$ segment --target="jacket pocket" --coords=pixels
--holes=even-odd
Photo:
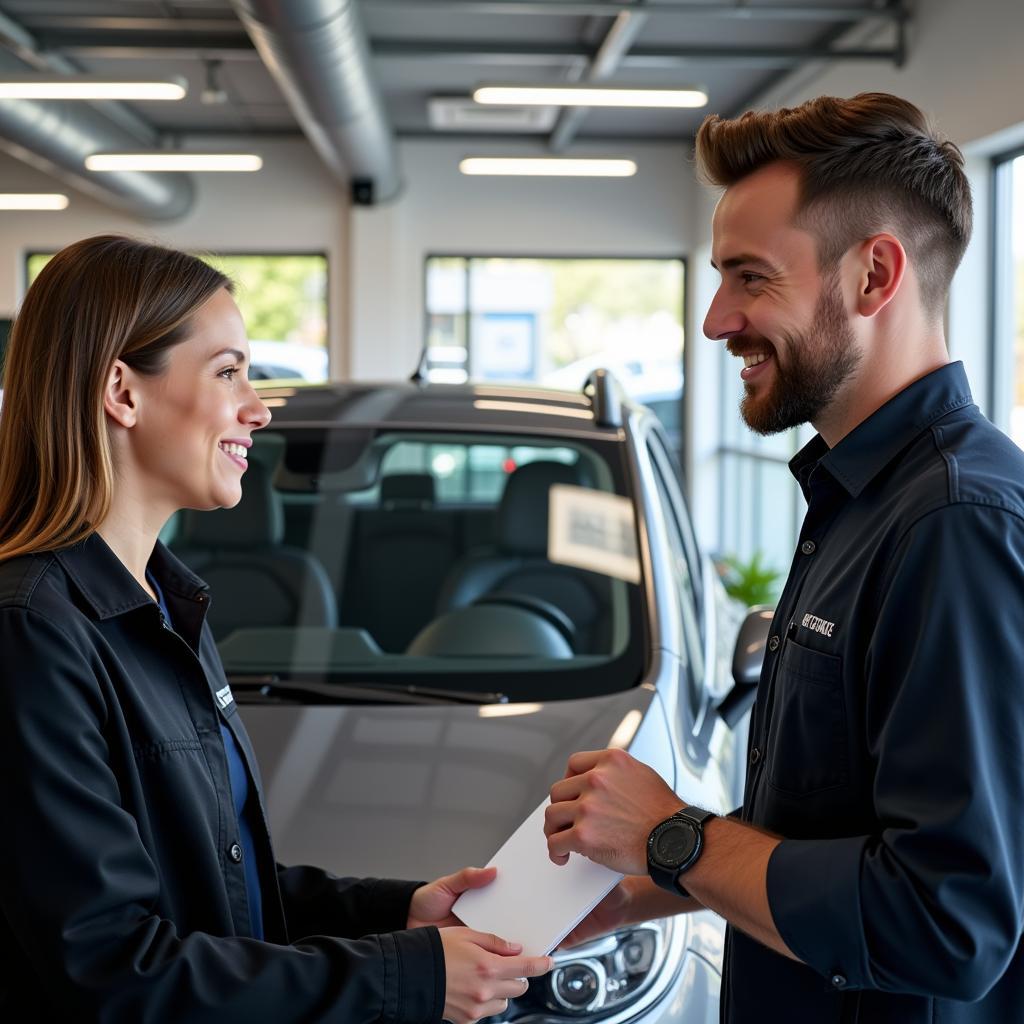
[[[842,660],[839,656],[813,650],[787,638],[777,673],[766,762],[766,776],[771,786],[777,790],[796,795],[805,795],[847,785],[849,778],[847,729],[842,673]]]

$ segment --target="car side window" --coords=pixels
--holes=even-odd
[[[655,478],[659,502],[663,511],[671,554],[671,572],[681,611],[683,635],[690,666],[693,706],[699,708],[702,697],[705,668],[698,599],[679,516],[683,506],[675,501],[672,491],[674,483],[666,473],[666,467],[650,438],[648,442],[648,452]],[[682,500],[676,488],[676,499]]]

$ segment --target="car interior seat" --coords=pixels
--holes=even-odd
[[[346,579],[344,624],[365,628],[385,652],[401,652],[417,632],[432,618],[440,588],[457,555],[457,520],[452,513],[435,507],[434,477],[428,473],[395,473],[381,477],[379,505],[358,510],[352,534]]]
[[[270,469],[252,458],[245,474],[242,499],[234,508],[209,511],[184,510],[171,550],[211,586],[211,598],[208,619],[215,638],[220,640],[236,629],[274,626],[338,626],[337,601],[324,567],[307,550],[283,545],[284,517],[280,496],[273,489]]]
[[[519,466],[509,476],[497,511],[494,546],[466,554],[450,571],[441,590],[436,611],[441,614],[504,594],[533,598],[561,611],[571,622],[574,634],[572,647],[577,654],[606,653],[611,644],[610,627],[611,605],[610,580],[600,574],[552,562],[547,559],[549,491],[554,484],[580,485],[584,482],[579,467],[552,461],[536,461]]]

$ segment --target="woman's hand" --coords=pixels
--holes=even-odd
[[[446,996],[443,1019],[454,1024],[469,1024],[484,1017],[505,1013],[508,1000],[523,995],[528,987],[527,978],[543,975],[552,969],[553,962],[550,957],[530,957],[518,955],[523,948],[491,934],[478,932],[464,927],[450,927],[440,931],[445,958]]]
[[[463,924],[450,910],[459,895],[469,889],[481,888],[493,881],[497,873],[496,867],[484,868],[467,867],[451,875],[445,876],[419,888],[414,893],[409,905],[407,928],[413,928],[434,925],[438,927],[458,926]]]

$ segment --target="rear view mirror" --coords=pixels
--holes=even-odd
[[[725,723],[732,729],[737,724],[752,704],[755,698],[774,612],[774,608],[759,606],[750,609],[739,631],[735,645],[732,666],[734,686],[718,706],[717,711]]]

